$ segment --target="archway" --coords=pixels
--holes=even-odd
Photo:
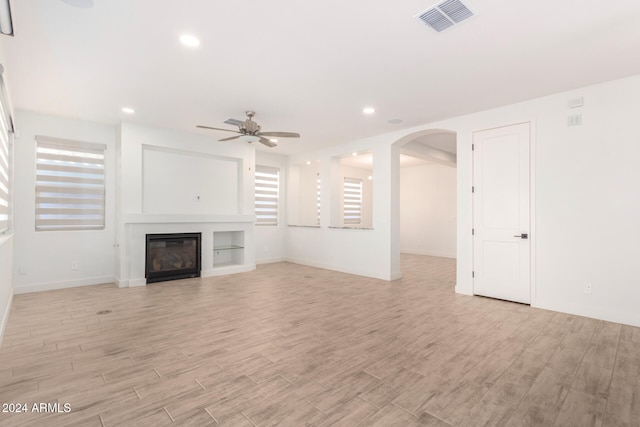
[[[457,170],[456,172],[457,136],[455,131],[444,129],[427,129],[411,133],[399,139],[392,144],[391,155],[391,224],[391,270],[393,279],[401,278],[401,252],[452,258],[456,257],[457,202],[456,193]]]

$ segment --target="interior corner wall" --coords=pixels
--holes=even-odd
[[[287,197],[286,192],[287,184],[287,157],[262,151],[256,151],[255,156],[255,161],[256,165],[273,167],[279,169],[279,180],[280,184],[278,206],[278,224],[274,226],[255,226],[254,235],[256,251],[256,264],[260,264],[285,261],[286,255],[286,228],[288,223],[287,218]]]
[[[16,111],[16,125],[19,136],[14,145],[14,226],[15,231],[13,269],[14,292],[20,293],[112,282],[114,277],[115,195],[115,158],[116,126],[63,118],[25,111]],[[35,135],[40,135],[73,140],[106,144],[105,173],[106,186],[105,207],[105,228],[101,230],[35,231],[35,167]],[[72,261],[78,264],[77,270],[71,270]]]
[[[456,168],[435,163],[425,164],[400,168],[400,249],[402,253],[407,253],[452,258],[456,258]]]

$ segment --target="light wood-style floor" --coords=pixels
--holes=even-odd
[[[0,403],[58,403],[71,405],[71,413],[0,413],[0,425],[77,426],[169,425],[294,426],[314,425],[413,426],[519,426],[640,426],[640,329],[483,298],[454,294],[455,260],[406,255],[402,258],[404,279],[391,283],[285,263],[260,266],[255,272],[224,277],[157,283],[143,288],[119,289],[112,284],[15,296],[0,358]]]

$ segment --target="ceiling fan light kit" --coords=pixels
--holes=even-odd
[[[239,139],[248,143],[251,143],[259,141],[261,139],[257,136],[253,135],[242,135],[244,136],[240,136]]]
[[[239,135],[219,139],[219,141],[227,141],[237,139],[239,139],[249,143],[259,142],[266,146],[271,147],[278,146],[276,145],[273,137],[282,137],[299,138],[300,134],[292,132],[262,132],[260,126],[254,121],[252,119],[255,115],[255,111],[246,111],[247,119],[243,121],[236,119],[227,119],[224,123],[236,126],[238,126],[238,131],[234,130],[198,125],[197,127],[199,128],[237,133]]]

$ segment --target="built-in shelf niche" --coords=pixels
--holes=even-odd
[[[243,265],[245,256],[245,235],[244,231],[237,230],[239,231],[218,231],[213,233],[213,268],[221,268],[225,267]]]

